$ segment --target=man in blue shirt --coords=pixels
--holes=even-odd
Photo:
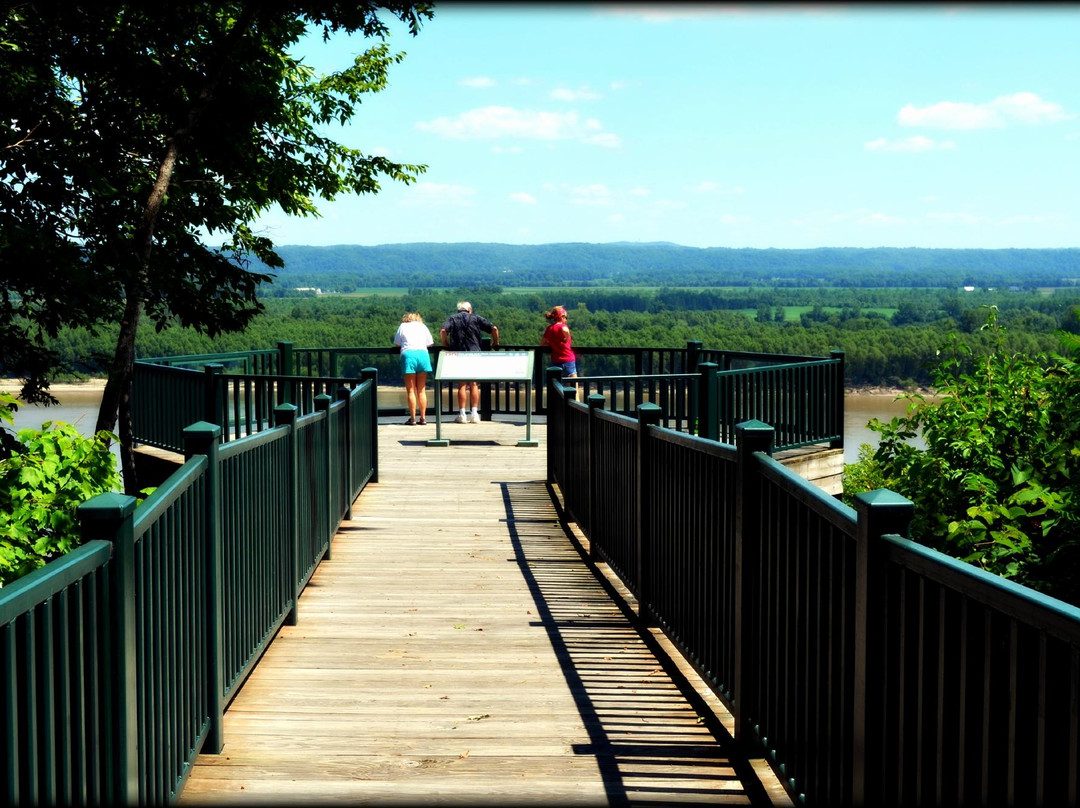
[[[498,346],[499,342],[498,328],[486,318],[474,314],[471,304],[465,300],[457,303],[457,312],[446,319],[441,328],[441,340],[443,346],[455,351],[481,351],[481,332],[491,333],[493,346]],[[478,408],[480,395],[479,384],[475,381],[469,382],[461,381],[457,393],[459,413],[455,420],[458,423],[481,423]],[[471,413],[467,411],[471,392]]]

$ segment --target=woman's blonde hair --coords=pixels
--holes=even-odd
[[[422,322],[422,317],[419,313],[415,312],[406,312],[402,318],[402,322],[418,321]]]
[[[554,307],[544,315],[546,319],[554,321],[567,314],[565,307],[560,305]]]

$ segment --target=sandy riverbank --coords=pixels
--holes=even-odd
[[[103,391],[106,379],[91,379],[82,382],[60,383],[54,383],[50,385],[49,389],[54,395],[73,392],[88,391]],[[17,397],[20,391],[21,386],[18,380],[8,379],[0,379],[0,392],[8,393]]]
[[[884,386],[845,387],[845,395],[853,395],[895,398],[910,392],[915,392],[930,396],[932,392],[926,389],[908,390]],[[53,383],[49,389],[55,394],[85,391],[100,391],[104,389],[106,380],[102,378],[68,383]],[[0,379],[0,392],[5,392],[17,396],[20,388],[17,380],[7,379]]]

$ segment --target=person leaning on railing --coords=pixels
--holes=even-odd
[[[498,346],[499,342],[498,328],[489,320],[474,313],[470,302],[462,301],[457,304],[457,312],[447,318],[441,329],[441,339],[443,346],[455,351],[481,351],[481,331],[491,334],[493,346]],[[463,381],[459,383],[457,394],[459,413],[455,420],[458,423],[480,423],[481,418],[478,410],[480,397],[479,383],[475,381]],[[467,412],[468,397],[471,392],[471,412]]]
[[[575,378],[578,374],[576,355],[572,349],[572,339],[570,329],[567,323],[567,312],[564,306],[557,305],[543,315],[550,323],[541,335],[540,344],[551,348],[551,362],[561,367],[563,378]]]
[[[432,371],[428,347],[433,345],[433,336],[418,312],[406,312],[393,338],[393,344],[401,347],[401,367],[404,378],[409,415],[406,425],[426,424],[425,416],[427,407],[426,392],[426,375]]]

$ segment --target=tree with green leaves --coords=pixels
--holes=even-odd
[[[137,492],[129,407],[136,335],[145,317],[159,329],[175,323],[212,336],[243,329],[262,308],[255,291],[272,277],[251,267],[281,268],[271,240],[252,231],[255,220],[276,205],[289,215],[317,216],[317,202],[346,193],[376,193],[382,178],[411,183],[426,167],[395,162],[342,145],[326,132],[353,119],[365,94],[385,89],[389,68],[404,57],[390,51],[388,14],[404,22],[413,36],[434,15],[431,4],[249,0],[233,2],[143,3],[102,0],[91,2],[4,2],[0,15],[0,303],[0,370],[23,379],[22,397],[30,401],[49,401],[48,383],[59,358],[43,346],[64,327],[119,324],[96,430],[119,433],[125,489]],[[328,75],[318,74],[294,52],[304,38],[320,32],[324,41],[335,35],[356,35],[369,44],[350,64]]]

